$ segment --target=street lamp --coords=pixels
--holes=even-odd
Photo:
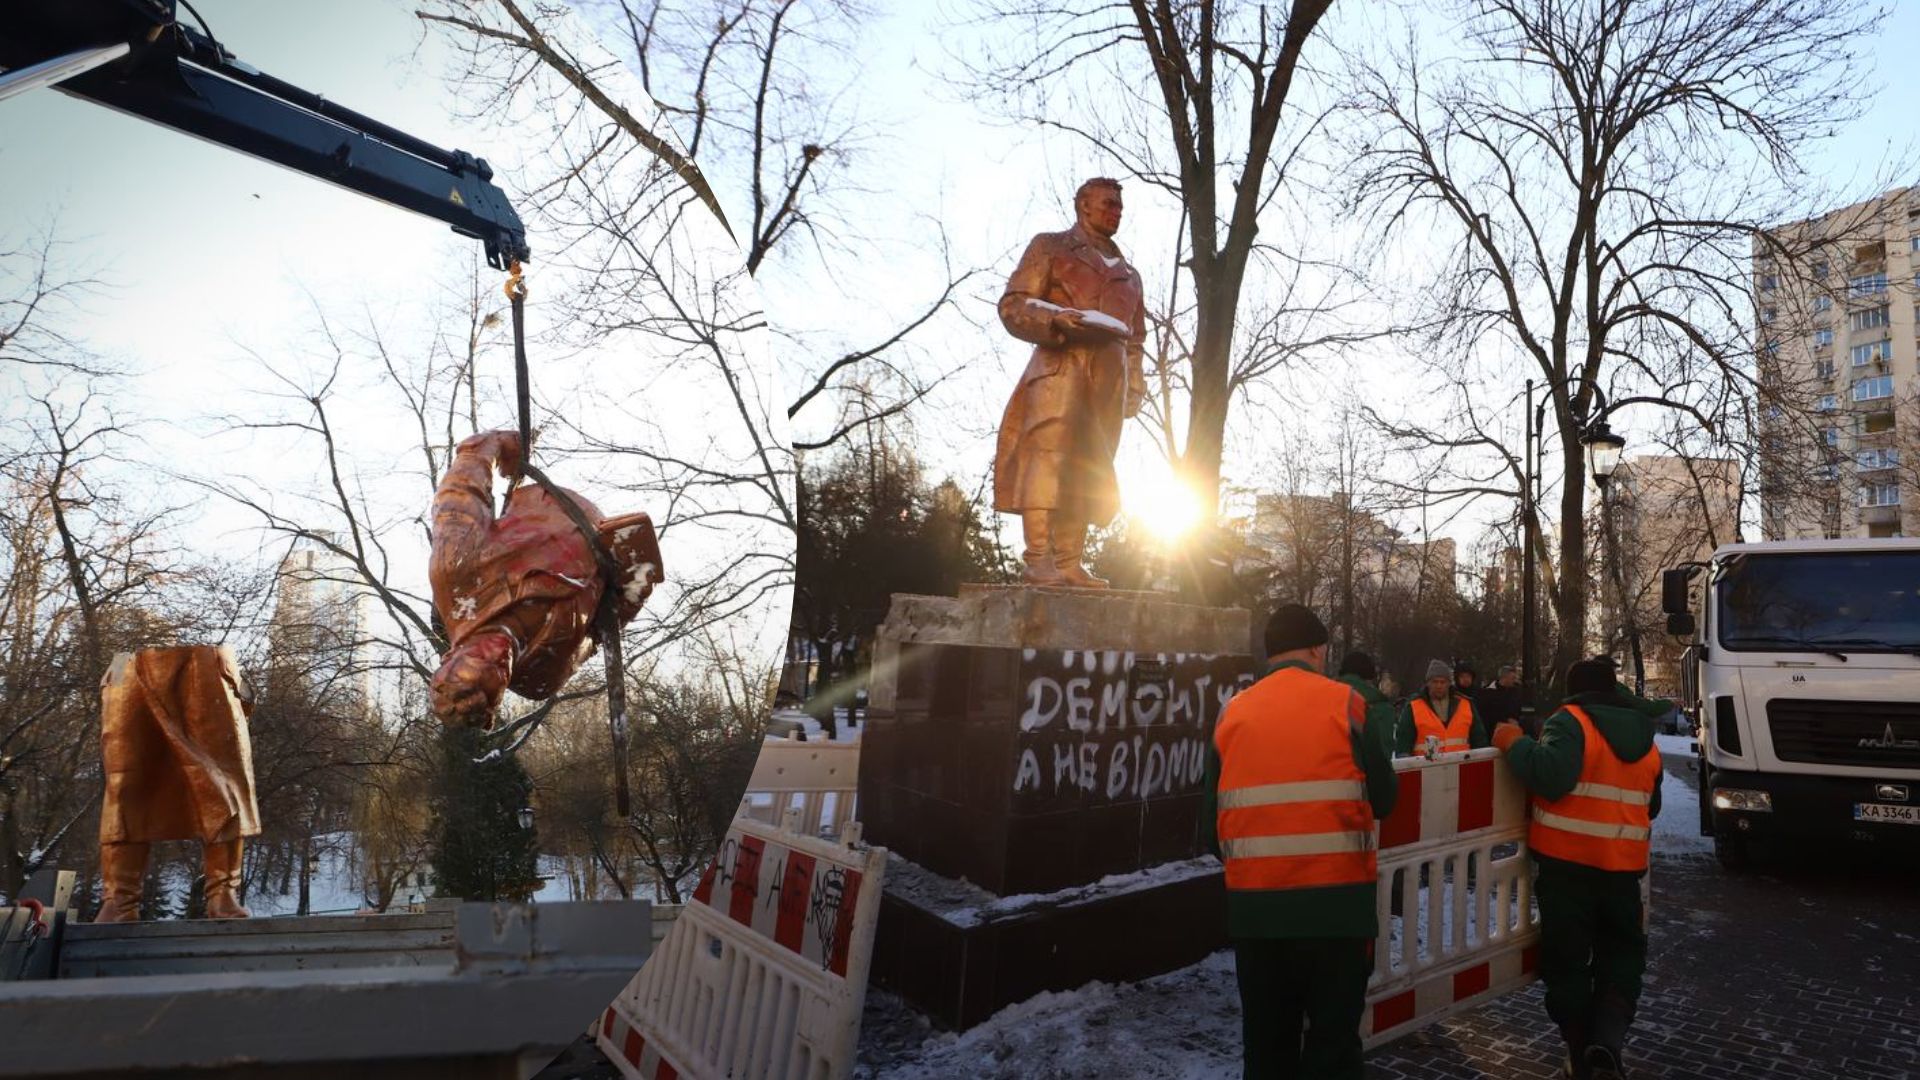
[[[1524,534],[1521,680],[1530,695],[1538,692],[1535,677],[1534,630],[1536,619],[1536,582],[1537,511],[1541,450],[1537,442],[1544,433],[1544,411],[1551,395],[1534,404],[1535,381],[1528,379],[1525,385],[1527,431],[1525,441],[1523,488]],[[1548,388],[1564,384],[1569,394],[1582,383],[1591,389],[1596,405],[1582,429],[1579,442],[1586,448],[1595,482],[1601,489],[1604,507],[1607,484],[1619,463],[1626,440],[1611,430],[1604,419],[1612,409],[1600,387],[1578,374],[1548,383]]]
[[[1588,428],[1581,441],[1588,449],[1591,470],[1597,484],[1604,494],[1608,483],[1620,460],[1625,443],[1625,438],[1612,432],[1603,419],[1596,419]]]

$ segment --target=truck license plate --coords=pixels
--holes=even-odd
[[[1891,804],[1867,803],[1855,803],[1854,808],[1854,821],[1864,821],[1920,825],[1920,806]]]

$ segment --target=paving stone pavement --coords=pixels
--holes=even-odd
[[[1728,874],[1708,855],[1655,855],[1649,967],[1638,1019],[1627,1046],[1630,1080],[1741,1080],[1748,1077],[1893,1080],[1920,1076],[1920,859],[1887,857],[1869,849],[1775,856],[1755,872]],[[1369,1056],[1368,1080],[1452,1080],[1557,1077],[1563,1047],[1543,1008],[1538,984],[1389,1045]],[[1671,772],[1693,783],[1691,760],[1668,760]]]

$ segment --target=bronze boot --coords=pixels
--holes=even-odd
[[[1106,589],[1111,586],[1108,581],[1091,574],[1083,565],[1087,524],[1083,521],[1056,522],[1053,539],[1057,567],[1066,585],[1071,587],[1091,589]]]
[[[1023,510],[1021,516],[1025,546],[1023,557],[1025,564],[1024,582],[1029,585],[1060,587],[1070,584],[1057,566],[1055,551],[1051,541],[1051,526],[1055,515],[1052,510]]]
[[[143,843],[104,843],[100,845],[101,868],[104,890],[103,900],[93,922],[108,923],[139,921],[143,882],[148,862],[149,844]]]
[[[250,912],[238,902],[237,894],[241,879],[242,863],[242,840],[237,838],[229,841],[203,843],[205,914],[210,919],[249,918]]]

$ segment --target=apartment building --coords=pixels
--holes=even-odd
[[[1762,416],[1760,477],[1762,534],[1769,539],[1920,535],[1920,469],[1920,401],[1916,397],[1916,335],[1920,325],[1920,187],[1909,186],[1808,221],[1783,226],[1753,247],[1760,375],[1776,396]]]

